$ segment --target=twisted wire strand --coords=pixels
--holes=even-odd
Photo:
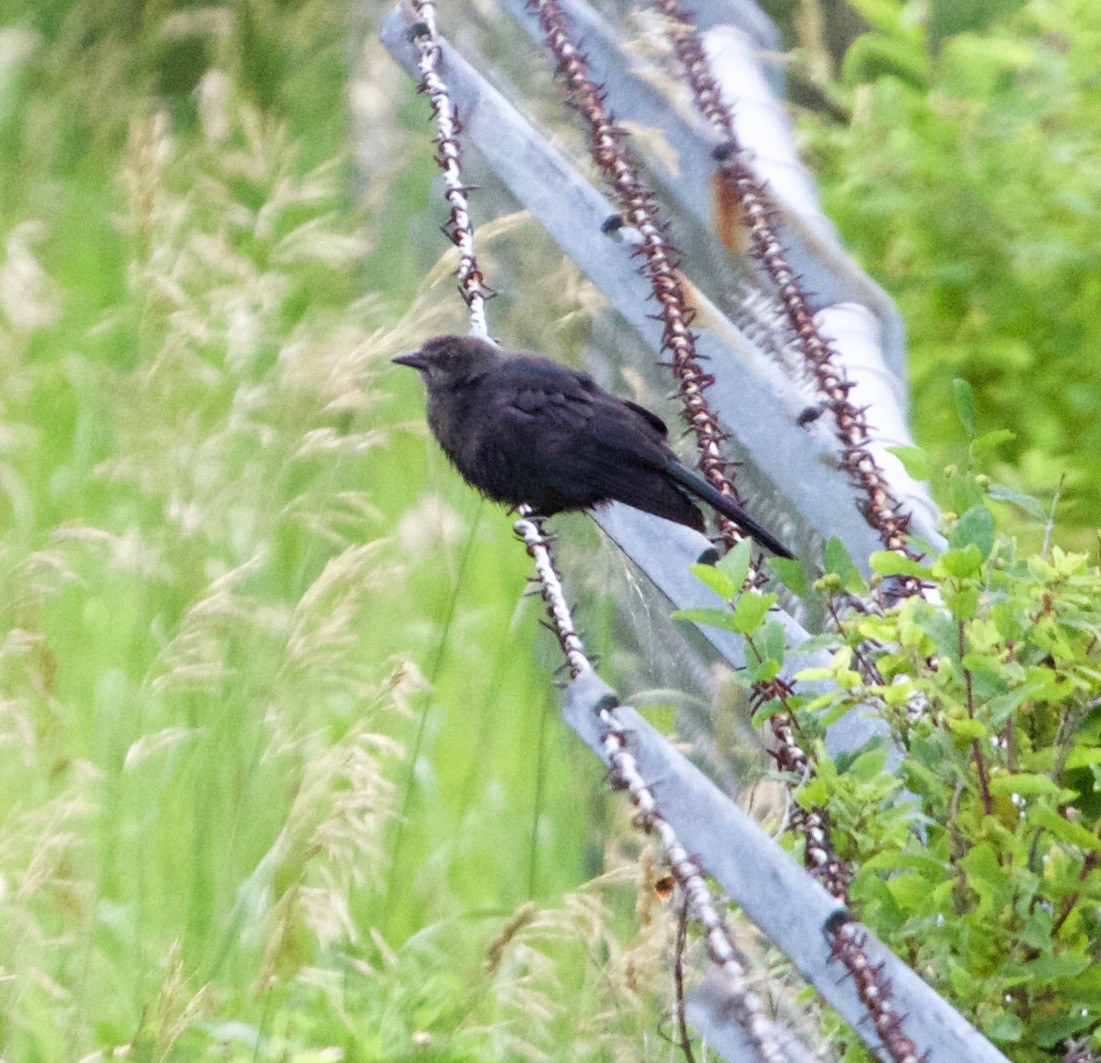
[[[695,916],[704,927],[707,952],[712,962],[725,974],[730,989],[733,1015],[762,1063],[786,1063],[786,1055],[777,1042],[760,999],[749,986],[746,963],[702,873],[680,843],[675,831],[659,812],[652,792],[643,780],[613,708],[603,705],[598,712],[601,729],[601,747],[609,763],[609,780],[613,788],[624,790],[637,810],[636,826],[659,837],[672,871]],[[434,4],[427,0],[412,0],[412,8],[419,21],[412,31],[418,52],[422,91],[429,96],[437,127],[438,163],[444,174],[451,218],[444,232],[460,250],[459,289],[470,311],[471,333],[489,340],[485,309],[489,292],[475,257],[474,236],[461,170],[460,126],[446,85],[438,73],[440,50]],[[574,624],[541,520],[525,505],[515,528],[532,558],[548,613],[571,675],[575,679],[592,668]]]
[[[591,156],[607,177],[626,222],[637,230],[641,241],[636,251],[644,260],[640,272],[649,280],[664,323],[663,345],[670,354],[672,371],[677,375],[685,417],[695,430],[701,470],[714,487],[737,498],[727,464],[719,447],[726,437],[703,391],[714,379],[702,370],[695,349],[695,337],[690,327],[693,315],[678,270],[679,256],[658,216],[658,205],[628,147],[628,132],[610,115],[604,104],[605,90],[592,79],[585,54],[571,37],[568,24],[557,0],[530,0],[548,46],[555,59],[557,71],[578,111],[587,123]],[[770,717],[770,727],[777,746],[772,752],[780,768],[802,781],[810,772],[810,759],[796,739],[796,723],[788,702],[794,690],[780,678],[754,686],[753,697],[755,708],[777,700],[782,708]],[[796,806],[791,825],[803,835],[806,866],[841,899],[847,899],[848,872],[829,845],[829,825],[823,813],[809,814]],[[719,525],[726,546],[743,536],[736,529]],[[749,587],[756,583],[756,573],[746,582]]]
[[[857,507],[887,548],[914,558],[920,556],[907,542],[910,516],[891,494],[884,474],[867,448],[869,430],[864,411],[848,400],[852,385],[834,363],[834,352],[815,324],[806,294],[787,262],[760,183],[736,134],[731,109],[726,105],[692,14],[682,9],[678,0],[651,0],[655,9],[665,16],[668,35],[689,84],[697,108],[719,136],[719,179],[726,181],[741,205],[741,216],[751,238],[751,250],[775,286],[794,338],[834,419],[837,435],[843,449],[842,463],[854,485],[864,494]],[[870,963],[865,951],[863,939],[851,923],[843,923],[829,932],[833,955],[853,978],[859,996],[884,1047],[894,1063],[920,1063],[915,1043],[906,1035],[882,969]],[[833,852],[827,816],[821,810],[797,808],[792,825],[802,832],[807,843],[803,860],[832,894],[848,904],[849,871]],[[795,775],[806,778],[814,768],[795,740],[790,713],[773,716],[772,729],[780,740],[780,765]],[[901,590],[909,595],[921,593],[920,580],[906,579]]]
[[[672,825],[660,814],[653,792],[642,777],[637,761],[629,749],[627,736],[613,706],[602,704],[597,711],[601,726],[600,745],[609,766],[608,777],[611,787],[624,792],[637,811],[633,821],[636,827],[659,838],[672,873],[688,901],[692,914],[704,928],[706,950],[710,961],[724,973],[730,988],[733,1014],[759,1060],[769,1063],[785,1063],[787,1058],[764,1011],[763,1002],[750,986],[747,973],[748,965],[699,866],[682,845]],[[533,560],[547,612],[573,680],[592,670],[566,601],[548,537],[543,533],[542,520],[527,507],[521,507],[521,517],[513,526]]]
[[[434,114],[437,150],[436,161],[443,174],[446,187],[444,193],[450,207],[450,218],[441,230],[459,250],[459,265],[456,271],[460,293],[469,309],[471,334],[490,341],[486,312],[486,302],[493,294],[486,284],[475,254],[473,225],[467,195],[469,188],[463,180],[461,168],[462,151],[459,139],[461,124],[447,87],[438,71],[441,51],[439,43],[435,6],[430,0],[411,0],[411,7],[418,21],[412,28],[413,42],[419,53],[418,67],[420,75],[419,91],[428,96]]]
[[[750,237],[750,251],[774,284],[796,344],[811,371],[825,405],[833,414],[835,432],[842,448],[841,464],[862,496],[856,506],[887,548],[917,560],[921,555],[907,542],[911,517],[902,502],[893,496],[884,473],[868,448],[870,431],[864,410],[851,402],[849,394],[854,384],[836,364],[833,348],[816,325],[808,298],[783,249],[763,185],[751,165],[749,152],[740,142],[729,106],[725,101],[691,12],[682,8],[679,0],[650,0],[657,11],[664,16],[667,34],[689,85],[696,108],[721,139],[715,153],[719,178],[740,203],[742,220]],[[921,593],[920,581],[910,578],[903,582],[904,594]]]
[[[684,417],[695,434],[701,472],[709,483],[723,494],[741,501],[729,472],[729,464],[721,448],[727,437],[703,393],[715,380],[702,366],[691,327],[695,316],[679,272],[680,255],[657,216],[656,201],[627,146],[627,132],[605,109],[605,90],[591,79],[584,51],[571,39],[567,23],[556,0],[534,0],[530,3],[556,62],[557,72],[573,104],[586,121],[591,157],[607,178],[625,224],[636,230],[639,239],[633,253],[642,259],[640,273],[650,282],[652,295],[660,307],[657,317],[663,325],[662,347],[670,356],[670,366],[677,379]],[[734,546],[746,536],[734,523],[720,516],[716,525],[726,546]]]

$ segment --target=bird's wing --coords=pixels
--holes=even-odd
[[[638,415],[663,437],[668,437],[668,428],[664,420],[646,408],[628,400],[621,400],[623,405]]]
[[[583,430],[593,413],[593,398],[576,385],[567,380],[553,383],[538,381],[524,383],[508,394],[508,404],[514,414],[538,424],[543,431],[555,433]]]
[[[619,497],[630,487],[623,484],[625,474],[631,470],[664,470],[669,454],[660,419],[632,403],[626,403],[601,389],[588,374],[577,372],[545,359],[532,357],[513,359],[508,372],[499,378],[502,399],[507,399],[516,444],[522,445],[521,437],[530,437],[532,451],[544,466],[544,474],[553,479],[560,475],[571,483],[585,483],[608,497]]]
[[[657,435],[663,439],[668,436],[667,426],[661,418],[644,407],[627,400],[621,400],[602,389],[589,374],[573,370],[540,356],[524,355],[509,359],[499,378],[509,396],[510,405],[522,415],[558,422],[574,431],[582,429],[595,415],[602,423],[611,420],[619,423],[628,430],[642,428],[646,436]]]
[[[519,356],[508,359],[494,378],[497,399],[519,423],[537,426],[541,436],[552,438],[560,433],[579,432],[593,415],[596,403],[602,393],[591,377],[537,356]]]

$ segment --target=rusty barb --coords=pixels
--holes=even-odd
[[[608,766],[608,780],[613,789],[624,792],[636,810],[634,826],[659,838],[669,866],[694,918],[703,926],[705,947],[710,960],[727,978],[734,1018],[755,1053],[755,1059],[764,1063],[786,1063],[788,1056],[776,1039],[773,1026],[767,1019],[762,1001],[749,985],[747,962],[698,864],[690,857],[673,828],[658,810],[653,793],[642,777],[616,712],[617,704],[611,696],[597,708],[601,727],[601,748]],[[542,519],[525,506],[513,528],[531,555],[549,619],[558,640],[573,680],[592,670],[573,622],[553,556],[551,542],[544,531]]]
[[[921,557],[908,542],[910,515],[890,491],[885,475],[868,449],[870,433],[864,410],[850,402],[849,393],[853,386],[835,362],[833,350],[815,323],[809,300],[790,265],[780,241],[766,190],[752,167],[748,152],[739,141],[729,106],[725,102],[691,12],[684,10],[678,0],[651,0],[655,9],[664,16],[669,41],[680,63],[697,109],[720,138],[714,154],[718,167],[718,178],[739,202],[742,221],[750,236],[750,251],[776,288],[789,328],[823,398],[825,408],[832,413],[836,434],[842,448],[841,464],[862,496],[857,503],[859,511],[880,537],[885,547],[915,559]],[[912,579],[906,586],[907,593],[919,593],[921,583]]]
[[[409,32],[419,54],[419,91],[428,96],[433,112],[436,129],[437,163],[443,173],[446,188],[444,193],[450,207],[450,218],[441,230],[459,251],[459,265],[456,270],[460,293],[470,312],[470,334],[490,341],[486,313],[486,301],[495,294],[486,284],[475,255],[473,226],[467,196],[471,188],[464,183],[461,170],[461,124],[447,88],[438,71],[440,56],[435,6],[430,0],[408,0],[407,10],[414,20]]]
[[[888,1057],[894,1063],[925,1063],[929,1053],[919,1055],[917,1047],[903,1028],[904,1018],[896,1009],[889,979],[885,977],[883,964],[872,964],[865,951],[866,935],[855,923],[842,922],[826,930],[833,957],[839,961],[853,980],[857,994]]]

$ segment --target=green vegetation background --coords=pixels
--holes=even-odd
[[[459,485],[424,438],[415,383],[387,370],[387,357],[455,319],[446,265],[424,282],[440,250],[422,103],[376,50],[350,92],[349,14],[338,0],[237,0],[217,6],[150,0],[3,0],[0,56],[0,1054],[6,1060],[227,1060],[665,1058],[659,1020],[671,919],[654,899],[648,855],[625,848],[594,764],[559,727],[533,609],[517,605],[528,568],[505,519]],[[912,4],[859,3],[873,27],[826,88],[850,122],[804,115],[805,140],[847,241],[900,301],[911,327],[918,438],[947,461],[957,442],[947,408],[952,377],[972,378],[989,424],[1019,433],[998,478],[1043,495],[1067,472],[1068,541],[1084,543],[1099,519],[1098,168],[1096,57],[1101,18],[1089,3],[1030,3],[933,45]],[[568,283],[552,308],[538,289],[525,298],[550,316],[584,309]],[[365,176],[349,165],[351,137],[367,146]]]

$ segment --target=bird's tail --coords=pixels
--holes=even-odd
[[[736,501],[723,494],[685,467],[677,460],[671,459],[667,467],[668,476],[685,490],[731,520],[772,553],[783,558],[791,559],[794,555],[770,533],[748,515]]]

